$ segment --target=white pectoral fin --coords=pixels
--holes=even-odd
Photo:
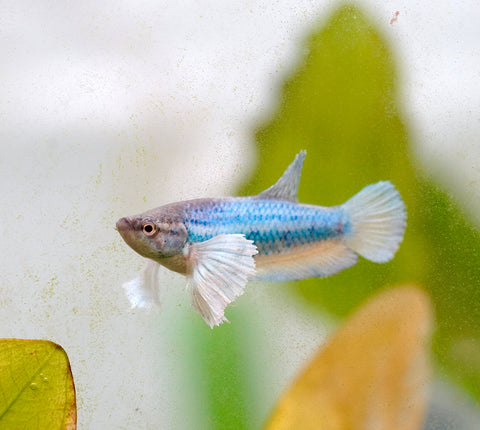
[[[245,285],[255,272],[255,262],[253,256],[259,252],[251,240],[247,240],[243,234],[226,234],[216,236],[209,240],[191,245],[186,252],[192,271],[188,278],[187,288],[192,306],[202,317],[211,328],[227,321],[224,315],[225,308],[244,292]]]
[[[159,273],[160,264],[148,259],[141,274],[132,280],[123,284],[123,288],[132,308],[160,308],[158,271]]]

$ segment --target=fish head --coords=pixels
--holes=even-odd
[[[117,230],[125,241],[131,248],[144,257],[159,261],[163,258],[170,257],[181,253],[186,243],[188,234],[184,223],[171,218],[150,212],[147,213],[119,219],[116,224]]]

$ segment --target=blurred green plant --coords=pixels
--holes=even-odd
[[[424,285],[432,299],[438,325],[433,340],[435,362],[440,371],[480,400],[480,290],[478,286],[480,279],[480,235],[446,194],[427,179],[413,158],[399,100],[395,61],[387,43],[367,17],[355,6],[346,4],[336,9],[307,40],[304,47],[305,55],[297,69],[286,81],[280,91],[280,101],[270,120],[259,127],[256,133],[258,167],[240,191],[241,195],[257,194],[274,183],[299,150],[306,149],[307,155],[299,191],[299,201],[327,206],[341,204],[367,184],[387,179],[395,184],[405,201],[408,213],[407,229],[404,241],[394,259],[386,264],[376,264],[363,260],[352,268],[326,279],[310,279],[290,284],[291,290],[310,305],[340,317],[344,316],[375,291],[393,284],[414,282]],[[212,429],[246,429],[252,421],[247,405],[254,388],[248,380],[249,369],[242,357],[252,353],[252,337],[245,318],[238,318],[235,330],[231,326],[212,331],[191,329],[198,347],[195,351],[196,370],[207,372],[203,375],[205,399]],[[226,314],[230,319],[238,311],[234,308]]]
[[[75,390],[68,358],[63,348],[53,342],[42,340],[0,339],[0,414],[0,428],[9,430],[22,429],[48,430],[55,429],[74,430],[76,426],[76,409]]]
[[[480,235],[449,197],[422,174],[422,169],[413,159],[397,93],[397,75],[393,57],[386,43],[366,17],[355,6],[348,5],[340,7],[307,42],[307,54],[300,67],[281,89],[281,102],[272,118],[256,131],[259,166],[254,175],[242,189],[241,194],[255,194],[270,185],[300,149],[308,149],[299,194],[299,201],[329,206],[342,203],[366,185],[384,179],[391,180],[399,190],[407,206],[408,220],[404,241],[394,259],[388,264],[376,264],[364,260],[352,268],[327,279],[309,279],[291,285],[292,290],[314,304],[339,316],[344,316],[374,291],[385,286],[412,281],[425,285],[432,298],[438,324],[434,340],[435,362],[453,379],[480,400],[480,305]]]

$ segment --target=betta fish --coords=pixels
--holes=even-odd
[[[192,306],[211,328],[228,320],[224,316],[225,307],[243,293],[248,281],[290,281],[313,277],[327,277],[356,264],[359,255],[374,262],[382,263],[392,259],[402,240],[406,222],[405,207],[399,194],[389,181],[382,181],[367,186],[342,205],[327,207],[298,203],[297,192],[306,151],[301,151],[275,184],[256,196],[244,197],[204,198],[171,203],[135,216],[121,218],[116,224],[118,232],[134,251],[156,263],[147,265],[143,277],[128,283],[125,291],[133,306],[148,306],[148,301],[157,301],[158,267],[162,265],[187,277],[187,290]]]

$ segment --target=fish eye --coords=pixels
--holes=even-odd
[[[156,231],[157,229],[155,224],[151,222],[146,222],[142,227],[142,232],[147,236],[151,236],[156,233]]]

